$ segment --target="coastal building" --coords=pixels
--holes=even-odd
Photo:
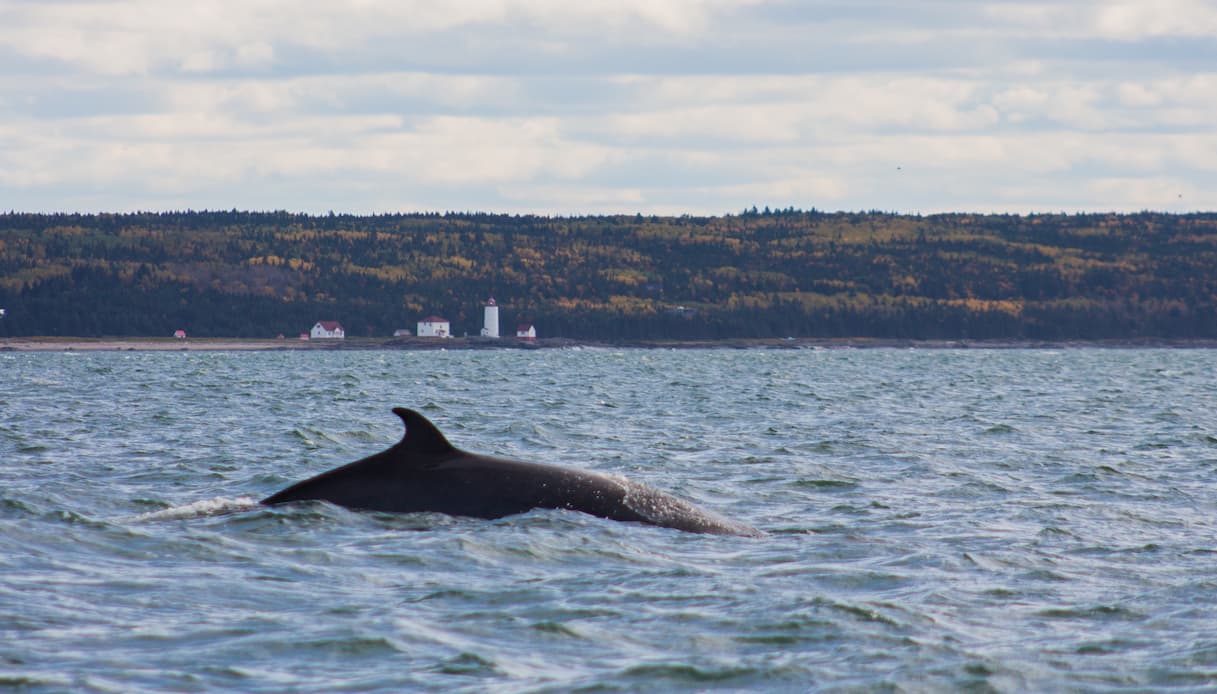
[[[536,339],[536,333],[535,326],[529,322],[524,324],[520,324],[517,328],[516,335],[519,339],[532,341]]]
[[[417,327],[417,336],[422,337],[437,337],[446,338],[451,337],[450,324],[448,320],[439,316],[431,315],[418,322]]]
[[[337,321],[319,321],[314,325],[309,334],[311,339],[344,339],[345,335],[343,327]]]
[[[481,331],[481,337],[499,338],[499,317],[498,308],[493,297],[490,297],[484,308],[484,326]]]
[[[173,337],[177,339],[186,339],[187,335],[185,331],[181,329],[179,329],[174,332]]]
[[[408,337],[414,334],[408,329],[401,328],[403,329],[396,329],[393,334],[393,337]]]
[[[698,312],[696,308],[681,306],[672,306],[665,309],[665,312],[670,315],[677,316],[687,319],[691,319],[697,316]]]

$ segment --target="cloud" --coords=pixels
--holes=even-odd
[[[1212,3],[1201,0],[1161,0],[1151,3],[1124,0],[1120,2],[1100,3],[1094,8],[1093,25],[1099,36],[1123,40],[1136,40],[1153,37],[1212,37],[1217,35],[1217,9]]]
[[[577,3],[545,0],[367,0],[347,2],[287,2],[283,0],[236,0],[178,5],[148,0],[110,0],[60,3],[15,0],[0,11],[0,41],[24,56],[53,60],[87,72],[108,75],[138,75],[162,72],[210,73],[233,68],[270,67],[279,50],[311,51],[335,63],[352,56],[364,62],[394,63],[398,57],[414,58],[420,38],[429,50],[438,36],[457,50],[433,56],[435,63],[464,64],[458,50],[470,47],[466,39],[471,35],[497,46],[512,46],[540,54],[578,50],[573,40],[628,36],[630,40],[682,40],[707,31],[715,18],[755,3],[724,0],[589,0]]]
[[[1012,1],[985,3],[983,12],[998,26],[1009,32],[1032,32],[1074,39],[1102,39],[1130,41],[1167,37],[1211,37],[1217,33],[1217,7],[1204,0],[1159,0],[1153,4],[1136,0],[1053,2],[1020,2]]]
[[[979,2],[860,0],[852,3],[731,0],[592,0],[580,3],[534,0],[292,2],[260,0],[175,6],[147,0],[48,2],[11,0],[0,7],[0,193],[8,207],[53,210],[248,206],[305,210],[480,209],[513,212],[729,212],[757,205],[924,211],[1188,208],[1217,206],[1217,149],[1210,120],[1217,109],[1217,72],[1203,63],[1217,54],[1217,7],[1195,0],[1168,0],[1152,7],[1138,2]]]

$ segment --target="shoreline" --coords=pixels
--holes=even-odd
[[[1217,339],[1136,338],[1093,340],[926,340],[875,338],[728,339],[695,341],[667,340],[637,340],[603,341],[550,338],[528,341],[511,338],[367,338],[329,339],[189,338],[108,337],[96,338],[43,337],[0,338],[0,352],[99,351],[363,351],[512,350],[591,348],[610,349],[780,349],[1002,349],[1127,348],[1217,349]]]

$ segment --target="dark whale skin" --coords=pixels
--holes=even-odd
[[[400,442],[384,451],[299,482],[261,501],[268,505],[307,500],[324,501],[352,509],[402,513],[437,512],[450,515],[493,519],[537,509],[568,509],[618,521],[633,521],[690,532],[761,537],[761,531],[718,515],[656,489],[621,478],[600,473],[475,454],[455,448],[426,417],[408,408],[393,408],[407,429]]]

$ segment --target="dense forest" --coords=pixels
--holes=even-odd
[[[479,333],[483,300],[496,297],[506,334],[519,322],[534,322],[540,335],[602,340],[815,337],[1096,339],[1101,338],[1217,338],[1217,214],[929,215],[753,210],[737,215],[706,217],[605,216],[554,217],[481,214],[303,215],[287,213],[215,212],[108,214],[0,214],[0,336],[167,336],[182,328],[193,336],[264,337],[305,332],[318,320],[339,320],[351,337],[388,336],[432,313],[450,319],[454,335]]]

